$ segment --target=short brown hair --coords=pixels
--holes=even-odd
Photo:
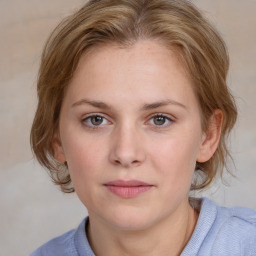
[[[194,90],[199,102],[202,115],[202,129],[206,132],[209,119],[215,110],[220,109],[223,113],[223,123],[221,136],[218,148],[212,158],[204,163],[197,163],[195,171],[201,175],[201,179],[192,185],[192,189],[201,189],[210,184],[218,172],[222,174],[223,168],[227,166],[227,159],[230,155],[226,145],[227,137],[236,122],[237,112],[234,100],[226,84],[226,79],[229,66],[229,60],[226,47],[221,37],[211,24],[207,21],[193,4],[184,0],[91,0],[78,11],[61,22],[51,35],[46,44],[42,56],[37,86],[38,97],[39,101],[31,132],[31,147],[40,164],[50,170],[53,181],[60,186],[65,193],[75,191],[72,187],[68,169],[54,159],[54,153],[52,142],[54,135],[58,128],[60,111],[65,91],[73,75],[81,56],[91,48],[103,44],[114,42],[123,47],[131,46],[140,39],[154,39],[161,40],[167,46],[176,50],[188,70],[193,81]]]

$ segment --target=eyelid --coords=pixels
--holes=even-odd
[[[167,119],[170,123],[166,125],[151,125],[153,126],[158,129],[159,129],[163,128],[162,129],[167,127],[176,120],[174,119],[176,118],[171,115],[159,112],[160,113],[155,113],[150,115],[147,122],[148,123],[152,118],[157,117],[163,117]]]
[[[109,116],[103,113],[88,113],[90,114],[83,115],[81,119],[82,124],[88,128],[93,129],[99,129],[105,126],[114,123],[109,119],[111,119]],[[148,124],[158,129],[165,128],[169,126],[174,122],[176,118],[173,116],[169,114],[165,114],[165,113],[160,112],[158,113],[154,113],[150,115],[147,119],[146,123],[149,123],[150,120],[155,117],[159,117],[158,116],[166,118],[169,122],[167,125],[158,125]],[[107,119],[108,124],[98,125],[90,125],[87,123],[85,121],[90,118],[94,117],[97,116],[104,118],[106,121]]]
[[[175,121],[175,117],[172,115],[160,112],[156,112],[158,113],[154,113],[149,116],[149,120],[150,119],[154,117],[159,116],[164,117],[172,121]]]
[[[89,114],[83,115],[83,117],[81,119],[82,124],[87,127],[93,129],[101,128],[101,127],[112,123],[109,119],[111,118],[106,117],[106,115],[102,113],[91,113]],[[95,117],[98,116],[104,118],[106,121],[107,119],[108,124],[98,125],[99,126],[95,125],[88,125],[90,124],[86,123],[86,119],[87,121],[90,118]]]

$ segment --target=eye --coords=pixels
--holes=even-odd
[[[149,122],[152,125],[156,126],[165,127],[169,125],[173,120],[169,117],[166,116],[162,114],[158,114],[153,116],[152,116]]]
[[[86,126],[91,127],[96,127],[104,125],[109,124],[109,121],[104,117],[100,115],[93,115],[85,117],[82,121]]]

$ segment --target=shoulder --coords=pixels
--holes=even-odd
[[[196,225],[195,229],[189,242],[183,251],[182,256],[237,256],[256,256],[256,210],[240,207],[223,207],[219,206],[208,198],[204,198],[200,199],[193,199],[190,204],[200,212],[198,221]]]
[[[214,224],[219,225],[232,222],[230,223],[234,224],[237,228],[240,228],[240,224],[242,223],[244,229],[244,225],[245,225],[252,228],[256,228],[256,210],[243,207],[226,207],[220,206],[215,203],[209,199],[207,198],[202,198],[201,201],[201,205],[200,214],[209,216],[210,214],[212,219],[214,218]]]
[[[78,254],[74,254],[74,238],[75,230],[72,230],[60,236],[53,239],[52,239],[40,247],[29,256],[74,256]]]
[[[87,238],[86,231],[86,226],[88,225],[89,221],[89,217],[86,217],[80,224],[76,230],[72,230],[62,235],[51,240],[45,244],[43,245],[31,254],[29,255],[32,256],[77,256],[82,255],[91,256],[95,256],[91,248]]]
[[[256,255],[256,210],[246,208],[242,207],[221,207],[216,205],[216,214],[209,236],[212,240],[212,251],[217,255],[230,255],[230,253],[234,253],[231,255]],[[214,204],[211,200],[208,204]]]
[[[240,233],[243,237],[247,236],[252,236],[256,237],[256,210],[251,209],[243,207],[223,207],[217,206],[217,211],[216,222],[220,222],[220,227],[223,232],[227,229],[231,231],[239,231]],[[248,232],[251,231],[253,232]],[[232,235],[234,234],[229,234]]]

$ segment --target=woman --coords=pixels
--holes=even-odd
[[[55,184],[59,185],[64,192],[76,192],[81,201],[88,208],[88,215],[78,228],[50,241],[35,251],[32,255],[148,255],[256,255],[256,211],[244,208],[221,208],[208,199],[193,199],[188,196],[190,191],[207,187],[213,180],[217,173],[221,173],[227,162],[229,152],[226,146],[226,139],[236,120],[237,114],[235,103],[226,84],[226,79],[229,63],[225,44],[217,32],[189,1],[149,0],[91,0],[79,11],[62,22],[53,33],[47,43],[43,53],[38,82],[38,106],[31,133],[31,144],[37,158],[42,165],[48,168]]]

